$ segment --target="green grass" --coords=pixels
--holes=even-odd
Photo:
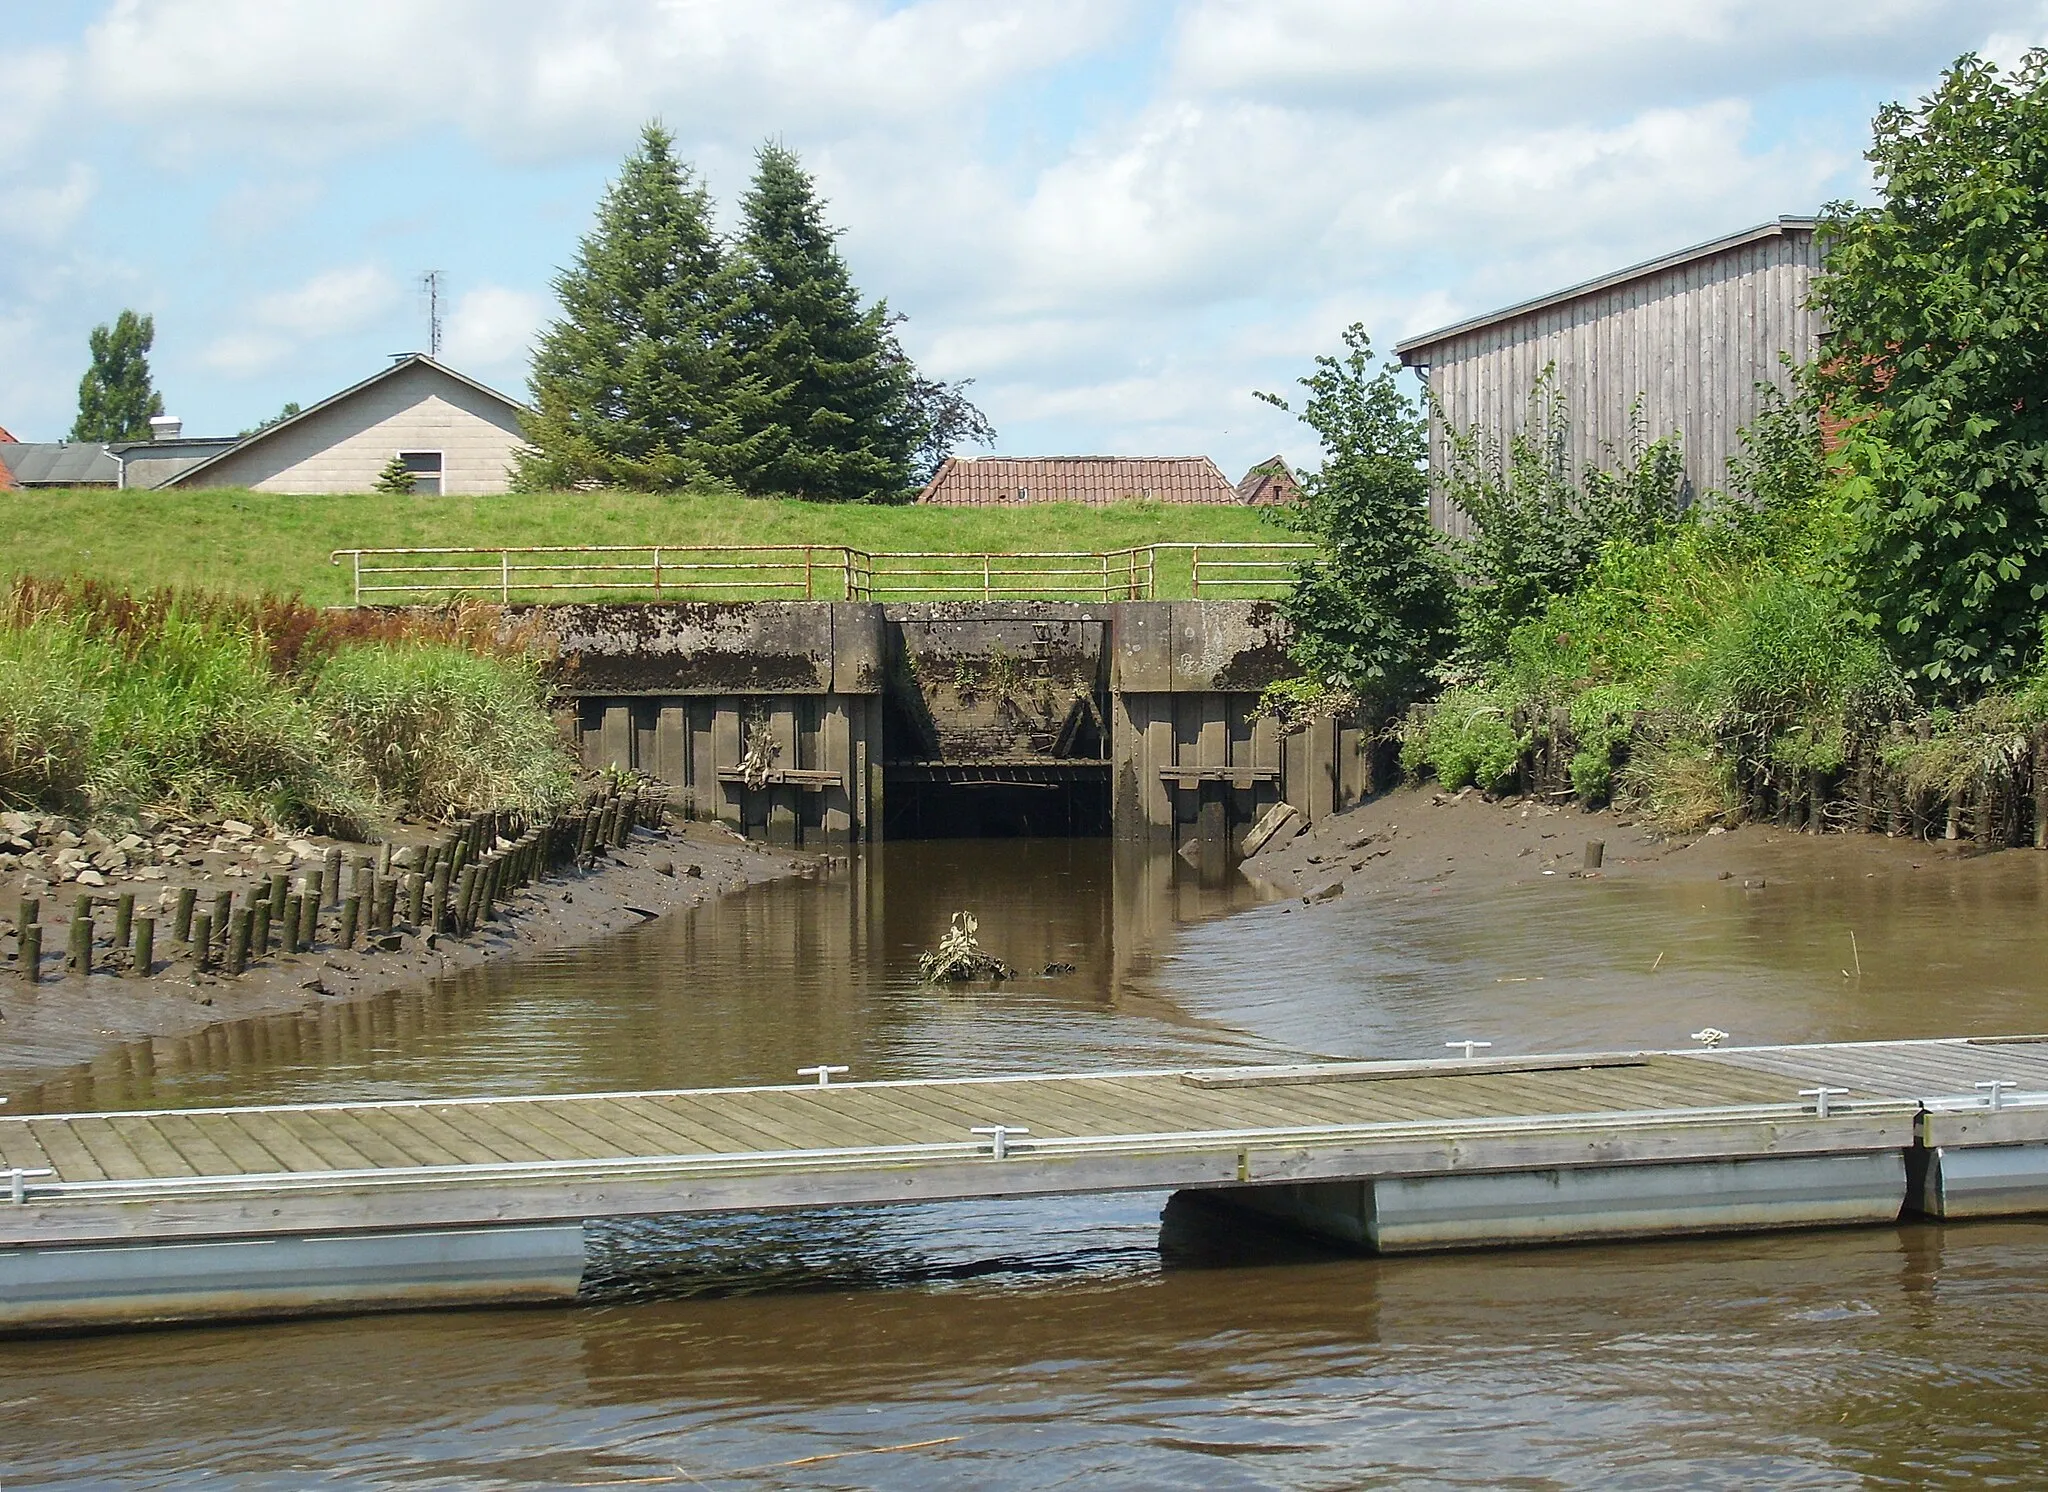
[[[1176,506],[1138,501],[1099,509],[1067,504],[1003,510],[813,503],[707,494],[563,493],[441,498],[397,495],[293,496],[228,489],[166,492],[90,490],[17,492],[0,501],[0,582],[19,574],[91,576],[138,590],[168,585],[243,594],[299,594],[318,604],[344,604],[350,595],[346,569],[329,565],[329,552],[342,548],[663,544],[686,545],[821,544],[884,552],[1104,551],[1157,542],[1283,542],[1292,538],[1249,508]],[[1162,577],[1162,594],[1185,593],[1185,576]]]
[[[0,806],[28,805],[111,814],[161,805],[283,824],[318,823],[347,832],[373,818],[398,812],[433,819],[485,807],[549,808],[564,799],[572,786],[572,764],[554,727],[538,661],[502,647],[479,652],[433,619],[353,612],[319,614],[300,604],[242,603],[192,591],[135,596],[87,584],[59,586],[17,581],[0,601]]]

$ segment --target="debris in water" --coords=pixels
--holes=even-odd
[[[1729,1033],[1710,1026],[1691,1034],[1689,1039],[1701,1043],[1708,1049],[1716,1048],[1729,1037]]]
[[[1056,961],[1046,964],[1041,972],[1045,976],[1069,975],[1077,972],[1076,965],[1066,962]]]
[[[971,913],[959,912],[952,915],[950,926],[937,949],[920,955],[920,970],[926,983],[963,982],[978,980],[1001,981],[1015,977],[1012,969],[980,946],[975,937],[979,923]]]

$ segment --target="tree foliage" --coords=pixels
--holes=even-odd
[[[541,338],[533,364],[534,411],[525,428],[531,452],[522,459],[521,485],[557,488],[588,484],[659,490],[683,487],[729,470],[734,431],[728,407],[733,371],[727,328],[736,292],[711,220],[708,194],[674,153],[672,135],[651,122],[600,203],[596,227],[580,242],[576,263],[555,280],[564,313]]]
[[[863,306],[810,178],[793,152],[773,143],[758,151],[755,178],[742,203],[743,227],[735,247],[738,294],[731,320],[736,372],[733,407],[737,430],[730,471],[741,490],[827,500],[898,498],[911,487],[911,459],[923,437],[910,402],[916,374],[896,345],[886,302]]]
[[[94,327],[88,340],[92,363],[80,382],[78,414],[69,438],[75,441],[111,442],[148,439],[150,418],[164,414],[163,398],[154,390],[147,358],[154,340],[153,318],[124,308],[111,328],[104,324]]]
[[[1446,465],[1441,475],[1447,501],[1471,519],[1472,532],[1453,546],[1453,561],[1464,583],[1461,594],[1468,645],[1481,658],[1501,657],[1513,628],[1577,586],[1609,542],[1650,543],[1683,511],[1687,498],[1680,446],[1675,436],[1650,440],[1638,404],[1630,410],[1630,440],[1615,469],[1575,473],[1571,458],[1572,411],[1552,368],[1546,368],[1531,393],[1527,421],[1513,433],[1446,427]]]
[[[1315,684],[1353,689],[1384,713],[1396,710],[1428,690],[1433,670],[1457,645],[1457,618],[1451,575],[1428,521],[1427,425],[1400,387],[1392,364],[1372,371],[1375,355],[1362,325],[1344,331],[1345,355],[1317,357],[1314,372],[1297,381],[1308,392],[1298,415],[1320,438],[1325,458],[1318,470],[1303,477],[1301,502],[1273,510],[1275,521],[1317,540],[1320,553],[1298,567],[1297,583],[1284,606],[1295,633],[1291,656]],[[1288,401],[1264,392],[1257,397],[1286,410]]]
[[[606,486],[658,491],[720,481],[748,494],[900,500],[961,441],[992,443],[995,434],[960,384],[924,379],[903,350],[886,303],[863,304],[810,179],[793,153],[775,144],[762,148],[737,239],[727,242],[713,230],[709,197],[660,124],[649,124],[600,204],[597,223],[555,285],[564,310],[537,347],[520,485],[531,488]]]
[[[1860,482],[1850,557],[1857,586],[1902,664],[1940,692],[1968,694],[2025,673],[2039,659],[2041,606],[2048,600],[2048,194],[2048,52],[2036,50],[2008,74],[1974,55],[1961,58],[1918,106],[1888,105],[1876,117],[1870,159],[1882,194],[1874,207],[1831,204],[1821,225],[1829,272],[1817,282],[1816,300],[1829,329],[1818,377],[1834,416],[1844,421],[1843,454]]]

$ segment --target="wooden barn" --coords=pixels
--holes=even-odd
[[[1639,400],[1651,439],[1676,431],[1683,440],[1686,478],[1694,494],[1725,485],[1727,459],[1740,450],[1739,432],[1759,411],[1758,383],[1785,383],[1780,353],[1805,363],[1818,351],[1819,327],[1808,293],[1820,265],[1813,218],[1787,217],[1402,342],[1395,348],[1404,365],[1424,371],[1438,411],[1431,421],[1431,470],[1443,470],[1446,419],[1459,431],[1479,427],[1505,435],[1523,427],[1537,380],[1552,363],[1573,415],[1571,462],[1579,472],[1610,463],[1608,452],[1626,453],[1631,406]],[[1469,526],[1433,482],[1430,515],[1440,529],[1461,534]]]

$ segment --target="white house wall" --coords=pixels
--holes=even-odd
[[[1739,432],[1759,411],[1758,382],[1785,383],[1779,350],[1804,363],[1818,351],[1818,320],[1805,306],[1819,258],[1812,231],[1794,231],[1744,244],[1447,339],[1428,349],[1430,385],[1445,417],[1460,430],[1519,431],[1528,423],[1530,395],[1545,365],[1554,363],[1574,419],[1571,456],[1576,471],[1613,464],[1628,448],[1630,407],[1640,393],[1650,439],[1676,430],[1683,438],[1686,473],[1696,493],[1726,486],[1727,459],[1740,450]],[[1470,525],[1433,483],[1430,512],[1438,527],[1462,535]],[[1441,420],[1431,419],[1432,471],[1442,472],[1445,442]]]
[[[522,444],[517,410],[431,368],[416,365],[314,413],[221,460],[199,478],[205,485],[247,487],[263,491],[314,494],[370,492],[381,470],[400,451],[442,451],[444,494],[488,494],[508,491],[514,454]]]

